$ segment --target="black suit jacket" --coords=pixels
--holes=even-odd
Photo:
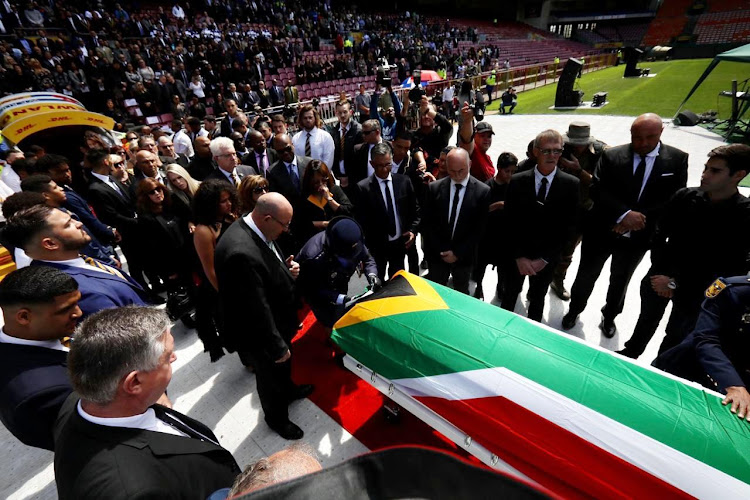
[[[575,230],[580,203],[579,179],[562,171],[558,168],[548,190],[544,205],[536,201],[535,169],[514,174],[508,187],[505,204],[505,219],[508,223],[508,229],[505,240],[509,246],[507,255],[514,259],[521,257],[532,259],[540,258],[552,263],[558,261],[564,244],[571,236]]]
[[[250,227],[240,218],[232,224],[219,241],[216,248],[215,263],[222,313],[225,344],[228,349],[249,352],[253,357],[277,360],[291,347],[291,340],[296,332],[298,324],[294,290],[294,280],[286,266]]]
[[[115,227],[125,238],[136,233],[137,224],[136,213],[129,189],[123,184],[115,180],[120,190],[119,194],[108,185],[96,177],[92,175],[90,180],[88,196],[89,196],[89,201],[94,209],[98,218],[105,224]]]
[[[256,154],[254,150],[250,149],[248,153],[244,156],[243,160],[243,164],[250,166],[257,172],[261,175],[265,177],[266,176],[262,169],[257,163]],[[268,148],[267,147],[265,151],[267,156],[269,168],[269,171],[274,164],[278,161],[278,155],[275,150]]]
[[[216,165],[212,158],[202,158],[197,155],[195,155],[190,162],[188,167],[188,171],[195,180],[201,181],[205,179],[208,174],[216,168]]]
[[[470,176],[456,223],[456,228],[452,239],[449,221],[449,211],[451,179],[447,177],[429,185],[422,208],[421,230],[425,243],[425,254],[428,259],[437,259],[442,251],[452,250],[461,263],[471,263],[475,261],[477,248],[482,234],[489,208],[489,198],[490,190],[488,186],[474,178]]]
[[[4,343],[0,343],[0,419],[7,429],[24,444],[49,450],[54,450],[53,429],[59,410],[72,391],[72,387],[67,374],[67,352],[41,347]]]
[[[616,224],[619,217],[629,210],[633,210],[643,213],[646,217],[646,226],[643,230],[633,232],[631,236],[647,244],[650,240],[661,212],[674,193],[685,186],[687,181],[688,154],[680,150],[662,143],[648,180],[638,202],[634,204],[631,199],[631,187],[633,183],[633,152],[630,143],[604,150],[595,170],[592,187],[590,192],[594,205],[590,213],[591,230],[608,232]]]
[[[54,467],[59,499],[83,499],[184,498],[207,498],[212,492],[222,488],[230,487],[240,470],[230,452],[210,441],[139,429],[103,426],[91,423],[81,417],[77,411],[78,395],[73,393],[64,404],[55,427],[55,448]],[[208,427],[176,411],[155,405],[155,409],[173,415],[188,426],[215,441],[216,437]]]
[[[286,166],[283,161],[279,159],[276,163],[272,165],[267,177],[270,190],[281,194],[286,197],[293,207],[297,206],[301,199],[301,193],[297,192],[293,184]],[[307,164],[313,159],[305,156],[296,156],[298,173],[301,187],[304,174]]]
[[[354,153],[354,147],[363,141],[361,124],[352,119],[344,138],[344,151],[342,152],[340,139],[341,135],[341,125],[338,121],[335,126],[331,126],[328,130],[334,141],[335,146],[334,155],[334,164],[329,167],[337,178],[344,176],[340,170],[340,162],[343,158],[346,171],[348,176],[349,169]]]
[[[374,174],[368,178],[358,182],[355,197],[357,219],[363,227],[367,247],[371,250],[377,252],[388,244],[389,237],[387,219],[387,209],[377,178]],[[411,232],[416,235],[420,219],[418,202],[411,182],[406,176],[399,174],[392,174],[392,187],[402,233]]]
[[[346,165],[347,172],[350,185],[358,184],[361,180],[368,178],[368,162],[369,158],[370,144],[362,143],[354,146],[351,160]]]
[[[256,175],[256,171],[251,167],[247,165],[238,165],[236,169],[238,176],[241,180],[248,175]],[[229,181],[226,176],[220,170],[218,167],[213,170],[206,176],[204,180],[212,180],[210,179],[221,180],[226,182],[230,182]]]
[[[165,156],[159,155],[160,159],[165,166],[173,163],[177,164],[181,166],[187,170],[190,162],[190,159],[185,155],[181,153],[177,153],[177,157],[174,159]]]

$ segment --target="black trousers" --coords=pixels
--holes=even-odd
[[[556,263],[550,261],[542,271],[533,276],[528,276],[529,280],[529,289],[528,296],[529,300],[528,313],[528,318],[541,322],[543,313],[546,296],[553,277]],[[501,303],[502,308],[512,312],[515,308],[519,293],[521,292],[526,276],[520,274],[515,259],[507,260],[504,266],[503,279],[503,291]]]
[[[195,309],[196,317],[196,327],[197,333],[204,346],[205,350],[210,351],[214,349],[218,349],[222,347],[222,343],[217,332],[217,327],[220,323],[218,315],[218,293],[206,278],[200,284],[197,289]]]
[[[641,311],[632,336],[624,345],[627,350],[638,356],[642,354],[658,327],[668,304],[672,300],[672,310],[666,328],[666,335],[660,347],[658,352],[661,353],[679,344],[694,328],[701,310],[703,295],[701,290],[676,290],[672,299],[659,296],[652,288],[650,279],[653,274],[651,270],[643,279],[640,286],[641,304]]]
[[[641,238],[626,238],[611,232],[604,233],[592,232],[583,236],[581,260],[576,278],[571,291],[570,313],[577,315],[584,310],[598,278],[607,259],[611,256],[610,279],[605,305],[602,312],[606,319],[612,320],[622,312],[627,288],[634,272],[648,249],[648,244]]]
[[[438,257],[437,259],[433,258],[428,258],[428,263],[429,271],[426,278],[436,283],[447,286],[450,276],[453,275],[453,286],[455,290],[468,295],[469,293],[469,282],[473,272],[473,263],[465,263],[458,261],[453,264],[448,264]]]
[[[255,355],[246,351],[238,351],[241,361],[247,366],[246,362],[250,361],[255,370],[257,391],[264,414],[265,420],[272,425],[285,423],[288,419],[288,408],[290,401],[290,397],[296,387],[291,378],[291,358],[283,363],[276,363],[264,355]]]
[[[404,269],[404,261],[406,254],[406,250],[403,239],[399,239],[388,243],[383,247],[371,248],[370,251],[376,263],[379,278],[383,281],[388,277],[389,278],[394,275],[397,271]]]

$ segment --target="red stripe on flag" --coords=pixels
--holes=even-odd
[[[477,442],[520,471],[550,490],[567,498],[693,498],[688,494],[624,460],[598,447],[582,438],[503,397],[492,397],[453,401],[432,397],[418,397],[417,399],[459,428]]]

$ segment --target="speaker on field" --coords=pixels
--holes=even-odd
[[[697,114],[689,110],[682,110],[677,116],[674,121],[676,125],[683,126],[694,126],[700,123],[701,119]]]
[[[640,58],[644,51],[634,47],[627,47],[625,50],[626,67],[624,71],[624,77],[641,77],[641,71],[637,67]]]
[[[583,93],[573,89],[576,78],[583,65],[581,61],[570,57],[566,63],[563,69],[557,84],[555,107],[575,107],[581,104]]]

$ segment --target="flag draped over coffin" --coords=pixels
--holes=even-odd
[[[569,497],[623,498],[644,496],[750,498],[750,425],[730,413],[719,395],[624,358],[501,309],[402,271],[379,291],[356,305],[334,326],[333,339],[356,360],[393,383],[394,387],[428,407],[519,471],[558,494]]]

